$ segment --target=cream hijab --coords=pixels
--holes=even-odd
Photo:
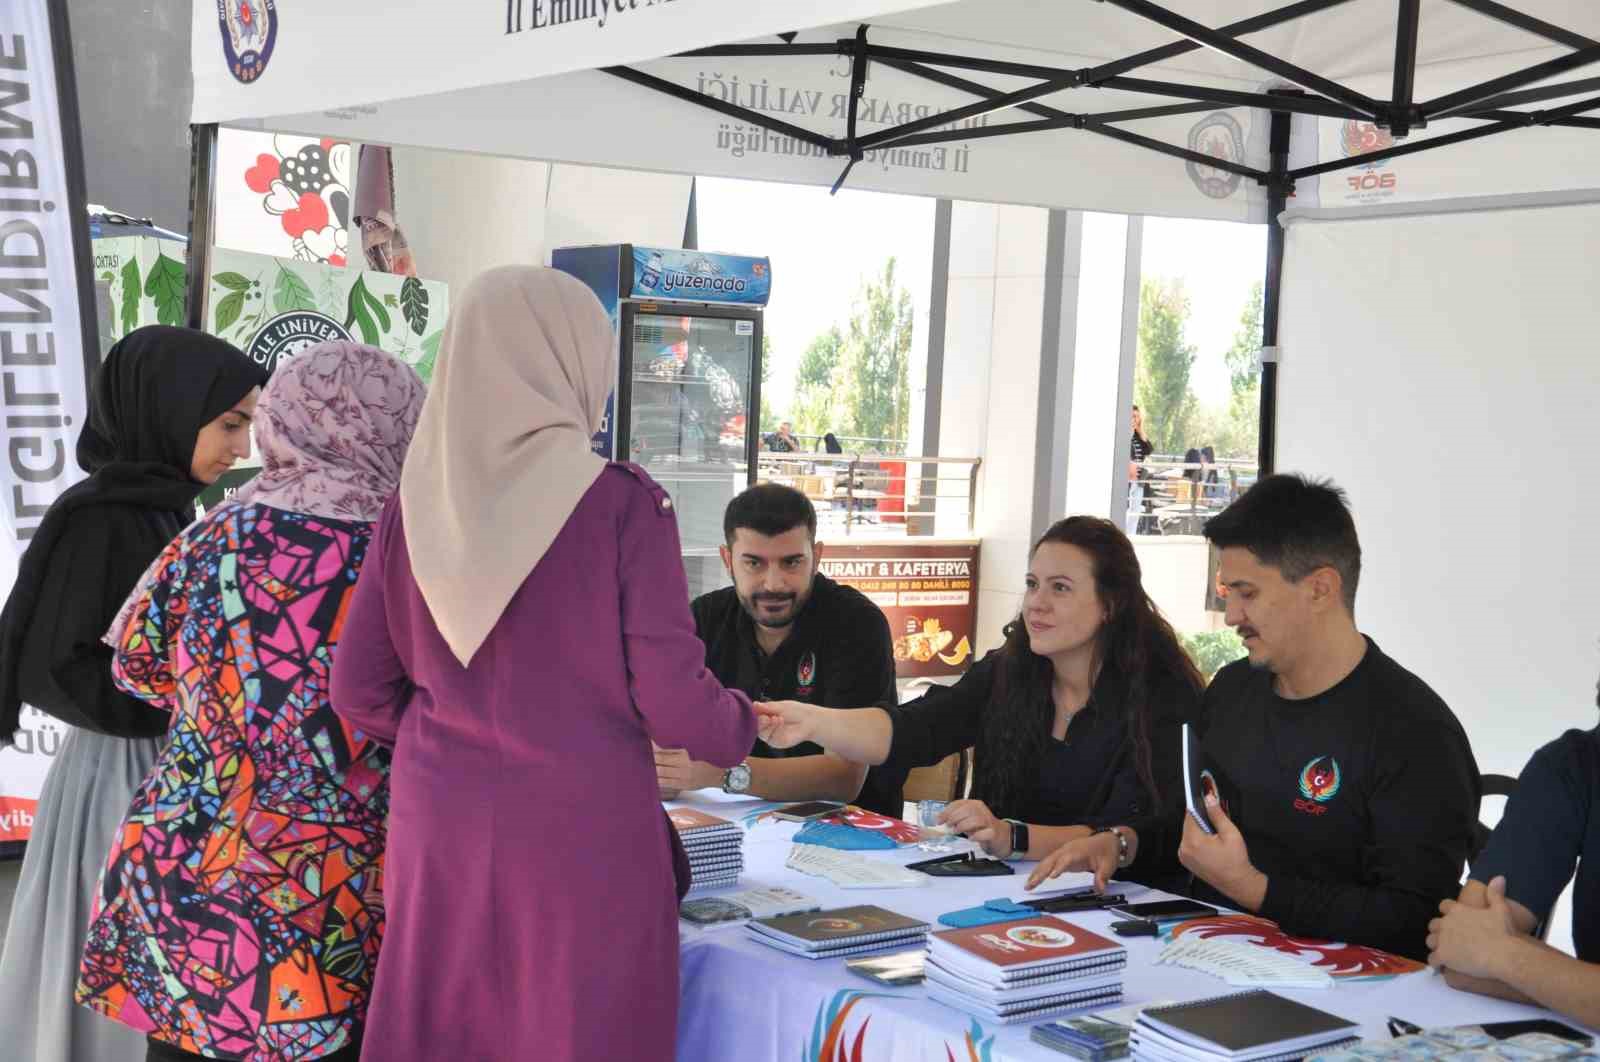
[[[516,266],[493,269],[474,279],[452,306],[431,385],[401,477],[400,504],[412,571],[438,629],[463,667],[468,665],[529,573],[536,567],[607,463],[590,450],[590,438],[599,428],[616,373],[617,344],[608,316],[592,292],[576,278],[548,268]]]

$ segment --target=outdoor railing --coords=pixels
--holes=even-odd
[[[1155,455],[1138,464],[1140,477],[1129,486],[1141,488],[1137,495],[1130,489],[1130,502],[1124,526],[1131,535],[1200,535],[1206,522],[1251,486],[1259,475],[1255,462],[1235,459],[1220,459],[1214,462],[1187,463],[1180,457]]]
[[[758,482],[778,482],[799,489],[811,499],[818,513],[819,535],[824,538],[853,537],[969,537],[973,530],[980,458],[843,454],[762,451],[759,455]]]

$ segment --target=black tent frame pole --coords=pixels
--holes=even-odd
[[[1414,89],[1420,7],[1420,0],[1398,0],[1396,39],[1391,105],[1387,120],[1391,134],[1396,137],[1406,137],[1421,117],[1414,103]]]
[[[1226,37],[1239,37],[1304,17],[1349,2],[1349,0],[1303,0],[1297,3],[1222,27],[1215,32]],[[1172,44],[1149,50],[1086,71],[1086,84],[1096,84],[1105,78],[1127,72],[1201,49],[1203,45],[1189,39],[1183,39]]]
[[[1274,73],[1304,88],[1349,107],[1371,118],[1377,117],[1384,108],[1379,101],[1234,39],[1226,34],[1197,23],[1148,0],[1103,0],[1108,3],[1160,25],[1194,41],[1259,69]]]
[[[1277,384],[1279,367],[1277,361],[1279,319],[1285,235],[1280,218],[1294,187],[1288,168],[1293,116],[1287,113],[1275,112],[1270,117],[1269,148],[1269,179],[1267,183],[1267,217],[1268,235],[1266,268],[1263,280],[1262,352],[1261,366],[1258,450],[1258,476],[1265,477],[1275,472]]]
[[[1600,63],[1600,43],[1517,72],[1457,91],[1422,104],[1421,110],[1431,121],[1469,113],[1475,108],[1501,95],[1583,66]]]
[[[845,137],[831,137],[630,67],[604,68],[614,76],[815,147],[830,157],[847,157],[853,165],[866,151],[1064,129],[1086,130],[1178,159],[1199,161],[1194,151],[1111,126],[1116,123],[1181,114],[1217,107],[1257,107],[1277,116],[1292,113],[1374,122],[1400,140],[1434,120],[1450,118],[1483,122],[1480,126],[1288,173],[1290,179],[1313,176],[1536,125],[1600,130],[1600,118],[1580,116],[1597,105],[1587,100],[1537,113],[1506,109],[1517,105],[1557,99],[1600,88],[1600,77],[1532,88],[1523,88],[1571,69],[1600,61],[1600,43],[1489,0],[1450,0],[1459,6],[1575,50],[1571,53],[1418,105],[1414,98],[1420,0],[1397,0],[1394,81],[1390,100],[1377,100],[1248,45],[1236,38],[1337,7],[1350,0],[1305,0],[1212,30],[1148,0],[1102,0],[1179,34],[1184,39],[1112,62],[1078,70],[871,44],[862,25],[854,37],[827,43],[793,44],[793,35],[783,35],[785,43],[721,45],[682,53],[675,58],[845,56],[852,59],[851,114],[856,112],[866,63],[874,62],[978,96],[981,100],[857,137],[853,126]],[[1210,48],[1313,91],[1255,93],[1125,76],[1128,71],[1203,48]],[[1093,114],[1068,112],[1036,101],[1068,90],[1094,87],[1149,94],[1190,102]],[[1042,119],[953,131],[940,127],[1013,107]],[[1020,89],[1000,90],[950,73],[948,68],[1035,79],[1036,84]],[[1267,184],[1268,173],[1214,159],[1208,164]],[[834,187],[835,192],[851,171],[848,164]]]
[[[218,128],[216,124],[191,124],[190,129],[191,163],[186,292],[186,322],[189,328],[204,330],[207,298],[207,283],[214,240],[215,194],[217,164]]]
[[[1353,158],[1292,170],[1289,175],[1294,180],[1315,176],[1356,165],[1362,165],[1473,140],[1514,130],[1547,125],[1568,125],[1581,120],[1577,117],[1585,111],[1600,109],[1600,95],[1541,112],[1516,113],[1515,117],[1461,132],[1431,137],[1423,141],[1400,145],[1372,152]]]
[[[1589,47],[1599,42],[1547,22],[1492,0],[1449,0],[1458,6],[1466,8],[1484,16],[1574,49]]]
[[[82,129],[68,7],[66,0],[48,0],[46,11],[50,29],[51,59],[54,74],[68,203],[58,205],[66,212],[73,246],[73,272],[77,289],[78,317],[85,396],[96,375],[101,361],[100,341],[93,263],[94,256],[87,211],[88,192]]]

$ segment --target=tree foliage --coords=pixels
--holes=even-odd
[[[1185,327],[1191,306],[1180,281],[1147,278],[1141,284],[1136,380],[1137,401],[1143,413],[1145,433],[1158,453],[1182,455],[1192,443],[1191,427],[1199,404],[1190,387],[1191,370],[1196,358],[1196,347],[1186,342]]]
[[[876,439],[905,440],[909,429],[910,399],[909,374],[914,318],[910,293],[898,285],[895,275],[896,260],[890,257],[879,274],[864,281],[852,307],[851,319],[842,327],[837,324],[813,338],[800,359],[795,378],[793,420],[797,432],[803,435],[833,434]]]

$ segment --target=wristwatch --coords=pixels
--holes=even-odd
[[[742,795],[748,791],[751,780],[751,771],[747,761],[726,770],[723,777],[722,788],[725,793],[736,795]]]
[[[1018,858],[1025,858],[1030,845],[1029,826],[1025,823],[1012,819],[1005,820],[1011,826],[1011,856]]]
[[[1111,833],[1116,836],[1118,843],[1118,858],[1117,865],[1119,869],[1127,868],[1129,861],[1129,848],[1127,836],[1121,827],[1102,827],[1093,831],[1093,835],[1104,833]]]

